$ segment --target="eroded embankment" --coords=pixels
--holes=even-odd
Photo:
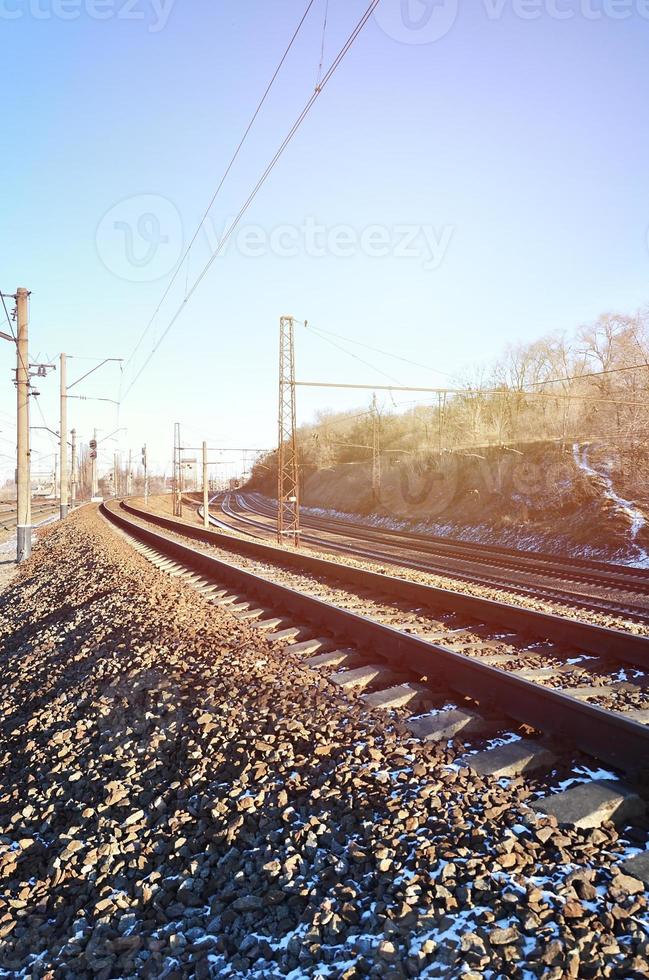
[[[371,463],[348,463],[309,473],[304,482],[302,502],[309,507],[363,517],[386,527],[412,528],[471,541],[556,553],[640,563],[649,563],[649,529],[646,518],[649,513],[645,484],[640,476],[634,488],[620,467],[619,456],[602,444],[572,443],[564,444],[531,443],[518,448],[490,447],[425,459],[387,454],[382,461],[380,501],[373,500]],[[252,488],[272,493],[272,484]]]
[[[506,786],[456,767],[453,747],[418,747],[382,716],[372,715],[247,626],[150,566],[88,507],[44,534],[34,557],[0,599],[1,678],[0,869],[0,962],[5,976],[185,977],[376,976],[482,976],[640,976],[647,965],[646,900],[636,881],[617,874],[614,867],[622,843],[612,825],[595,831],[558,830],[550,818],[537,818],[525,807],[526,789],[519,779]]]

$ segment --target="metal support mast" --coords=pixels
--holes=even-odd
[[[380,418],[377,405],[376,395],[374,392],[372,403],[372,433],[373,437],[372,446],[373,450],[372,469],[372,480],[373,504],[379,503],[381,495],[381,463],[380,454],[381,450],[380,445]]]
[[[208,453],[207,442],[204,441],[202,445],[202,480],[203,502],[203,520],[205,529],[209,529],[209,489],[208,466]]]
[[[76,502],[77,474],[77,454],[76,433],[76,429],[71,429],[71,469],[70,492],[70,503],[74,509]]]
[[[97,498],[99,491],[98,484],[97,461],[97,428],[94,431],[94,436],[90,443],[91,475],[91,495],[93,499]]]
[[[31,556],[32,517],[31,512],[30,436],[29,427],[29,395],[30,391],[28,341],[28,289],[18,288],[16,293],[17,321],[17,360],[16,377],[17,399],[17,563]]]
[[[68,480],[67,430],[67,358],[65,353],[60,353],[60,360],[60,469],[60,519],[66,518],[68,512],[69,503]]]
[[[182,455],[180,428],[180,423],[174,423],[174,464],[173,487],[173,510],[174,516],[182,516],[182,488],[181,484],[182,468],[181,453]]]
[[[142,448],[142,462],[143,466],[144,488],[144,499],[145,507],[148,506],[148,469],[147,448],[146,443]]]
[[[278,456],[278,490],[277,535],[280,545],[291,538],[294,545],[299,547],[300,539],[298,461],[297,446],[294,329],[294,317],[284,316],[280,320],[279,381]]]

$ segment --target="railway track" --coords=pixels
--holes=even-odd
[[[645,810],[641,790],[649,770],[649,678],[649,639],[460,595],[440,595],[443,591],[293,552],[296,567],[305,575],[304,561],[322,590],[318,596],[262,572],[261,555],[269,568],[268,545],[229,538],[172,519],[147,514],[126,503],[103,506],[104,515],[125,533],[144,555],[164,570],[187,581],[215,603],[255,625],[261,634],[302,656],[311,669],[328,671],[332,682],[346,692],[361,692],[369,708],[392,711],[420,741],[468,738],[466,766],[499,778],[542,773],[537,808],[588,827],[613,816],[620,820],[637,817]],[[596,778],[558,793],[552,784],[565,769],[566,754],[584,753],[625,774],[628,782]],[[634,665],[634,684],[610,682],[619,671],[620,662]],[[346,585],[345,603],[333,601],[325,578]],[[418,633],[402,621],[410,616],[418,620]],[[216,554],[203,547],[208,542],[220,550]],[[198,548],[187,543],[188,538],[202,543]],[[538,667],[539,658],[554,667]],[[559,678],[561,688],[548,685]]]
[[[17,512],[15,507],[0,510],[0,530],[5,531],[15,529]],[[32,517],[42,517],[57,512],[59,508],[59,501],[52,501],[51,503],[35,504],[32,505]]]
[[[423,535],[408,535],[401,532],[382,532],[334,519],[320,520],[308,516],[304,519],[303,542],[316,548],[348,554],[366,560],[390,563],[411,569],[488,587],[497,587],[520,595],[575,605],[580,609],[623,617],[649,626],[649,569],[634,569],[627,573],[626,567],[582,560],[565,560],[525,553],[465,545],[474,554],[458,559],[455,547],[447,554],[438,552],[438,546]],[[228,493],[218,497],[219,515],[210,514],[210,521],[215,526],[267,540],[274,538],[274,514],[269,504],[256,504],[246,495]]]

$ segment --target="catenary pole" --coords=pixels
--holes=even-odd
[[[59,432],[60,438],[60,516],[62,520],[68,513],[68,476],[67,443],[67,358],[65,353],[60,353],[60,428]]]
[[[77,471],[77,454],[76,433],[76,429],[71,429],[71,463],[70,486],[70,502],[72,507],[74,507],[76,503]]]
[[[94,442],[95,446],[94,450],[91,450],[91,479],[92,487],[91,494],[93,498],[97,497],[99,493],[97,471],[97,451],[96,447],[97,441],[97,428],[94,431]]]
[[[17,399],[17,563],[31,556],[32,538],[30,452],[29,413],[29,364],[28,341],[28,289],[19,287],[16,294],[17,316],[17,358],[16,377]]]
[[[209,529],[209,493],[208,470],[208,454],[207,443],[205,440],[202,445],[202,477],[203,499],[204,527]]]

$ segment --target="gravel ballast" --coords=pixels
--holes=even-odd
[[[419,745],[397,722],[367,709],[276,644],[150,565],[88,506],[42,534],[34,556],[0,597],[1,738],[0,747],[0,977],[364,977],[644,977],[648,972],[647,900],[642,883],[617,867],[645,835],[619,832],[609,823],[595,830],[568,830],[527,807],[530,792],[522,779],[496,782],[459,766],[453,745]]]

